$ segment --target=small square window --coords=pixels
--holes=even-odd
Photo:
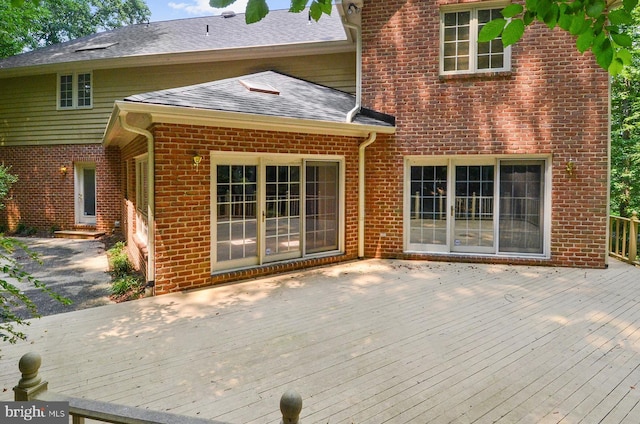
[[[58,77],[58,101],[57,103],[58,109],[67,109],[92,108],[92,73],[71,73],[69,74],[60,74]]]
[[[446,11],[441,14],[440,74],[475,73],[494,71],[510,71],[510,47],[505,48],[500,38],[482,44],[477,41],[478,33],[486,23],[501,16],[501,8],[488,8],[472,8],[468,10],[456,11]]]

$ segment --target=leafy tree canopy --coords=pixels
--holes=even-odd
[[[332,0],[291,0],[289,11],[296,13],[303,11],[310,2],[309,10],[310,16],[317,21],[321,18],[323,14],[330,15],[332,7]],[[270,12],[266,0],[248,0],[245,17],[246,22],[249,24],[257,22],[264,18]],[[214,8],[224,8],[236,2],[236,0],[210,0],[210,6]]]
[[[513,44],[520,40],[524,33],[526,27],[538,21],[543,23],[551,29],[559,27],[576,37],[576,47],[582,53],[591,50],[600,66],[614,75],[620,73],[625,66],[631,65],[632,61],[631,49],[633,40],[627,30],[633,22],[633,12],[639,0],[575,0],[570,2],[563,0],[526,0],[524,5],[513,3],[502,10],[503,18],[496,19],[486,24],[479,33],[479,42],[489,41],[501,35],[504,46]]]
[[[0,0],[0,57],[6,57],[39,47],[49,45],[92,34],[102,30],[112,29],[125,25],[147,21],[151,13],[144,0]]]
[[[524,33],[526,27],[537,21],[542,22],[552,29],[558,26],[576,37],[576,47],[581,53],[591,50],[600,66],[615,75],[632,62],[631,51],[632,40],[630,34],[625,30],[633,21],[632,13],[639,0],[525,0],[524,4],[512,3],[502,10],[503,17],[487,23],[479,33],[479,42],[486,42],[501,36],[504,46],[513,44],[520,40]],[[310,14],[313,19],[319,20],[323,14],[331,14],[331,0],[291,0],[290,12],[301,12],[310,2]],[[266,0],[249,0],[246,9],[246,23],[256,22],[267,16],[269,9]],[[225,8],[237,0],[210,0],[210,6],[217,8]]]
[[[637,8],[632,15],[633,23],[624,28],[625,33],[629,34],[633,41],[630,49],[632,54],[632,63],[611,79],[611,210],[613,214],[627,217],[631,216],[632,211],[640,211],[640,12]]]

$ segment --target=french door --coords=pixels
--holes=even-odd
[[[474,160],[462,159],[446,159],[432,160],[412,159],[407,162],[405,204],[405,250],[423,252],[452,252],[476,254],[527,254],[545,255],[545,236],[548,232],[548,211],[545,207],[545,161],[533,159],[512,160],[487,158]]]
[[[334,160],[306,160],[302,158],[285,159],[233,158],[214,159],[212,191],[214,190],[212,214],[212,261],[214,270],[238,268],[303,257],[307,255],[336,251],[340,249],[340,223],[343,200],[340,188],[341,163]]]

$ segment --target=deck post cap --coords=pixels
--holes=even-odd
[[[302,398],[300,394],[294,390],[288,389],[282,396],[280,402],[280,408],[283,417],[282,422],[284,424],[299,424],[299,416],[302,409]]]
[[[30,352],[23,355],[19,361],[18,367],[22,374],[22,377],[19,382],[18,386],[22,388],[29,388],[37,385],[40,383],[41,379],[38,374],[42,359],[38,353]]]

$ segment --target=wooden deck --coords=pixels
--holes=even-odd
[[[279,397],[290,387],[300,392],[304,400],[302,423],[640,423],[640,269],[611,259],[609,269],[601,270],[399,261],[368,260],[187,293],[163,296],[42,318],[26,329],[31,341],[1,347],[0,374],[3,390],[0,400],[12,400],[11,389],[19,379],[17,363],[21,354],[34,350],[43,356],[41,375],[49,381],[49,389],[66,394],[236,423],[279,423]]]

